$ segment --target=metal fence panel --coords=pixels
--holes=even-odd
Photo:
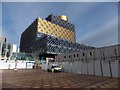
[[[100,76],[102,76],[102,72],[100,62],[99,60],[95,61],[94,60],[95,70],[95,75]]]
[[[103,76],[111,76],[110,71],[110,67],[109,62],[106,62],[102,61],[102,64]]]
[[[81,63],[82,67],[82,74],[87,74],[87,62],[83,62]]]
[[[94,75],[94,61],[90,61],[89,63],[88,61],[88,74],[90,75]]]
[[[111,65],[112,77],[118,77],[118,70],[119,66],[118,68],[119,64],[117,60],[113,62],[110,62]]]

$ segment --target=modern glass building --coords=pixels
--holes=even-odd
[[[13,49],[13,44],[6,42],[6,38],[2,36],[0,36],[0,60],[10,60],[12,55]]]
[[[74,24],[73,24],[68,21],[68,17],[64,15],[58,16],[56,16],[52,14],[45,19],[40,18],[36,18],[26,30],[21,34],[20,49],[21,52],[29,53],[33,53],[37,55],[38,57],[43,58],[50,57],[54,58],[56,54],[68,53],[72,52],[79,51],[87,49],[92,49],[95,47],[87,46],[82,44],[76,43],[75,32],[75,28]]]
[[[33,61],[34,59],[32,55],[28,53],[24,53],[18,52],[17,53],[13,53],[11,59],[12,60],[27,61]]]

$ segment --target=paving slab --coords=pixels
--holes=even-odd
[[[85,75],[78,74],[72,73],[64,73],[66,72],[55,73],[39,70],[34,70],[30,69],[32,70],[16,70],[18,71],[10,70],[2,70],[2,89],[5,90],[16,90],[14,89],[20,90],[24,89],[27,90],[27,89],[29,90],[33,88],[37,88],[37,89],[41,88],[44,89],[46,88],[51,90],[56,89],[62,89],[66,88],[70,89],[81,88],[87,88],[85,89],[94,88],[103,88],[103,89],[108,88],[112,90],[117,90],[119,85],[118,84],[118,78],[104,77],[99,76]],[[105,89],[107,90],[109,89]]]

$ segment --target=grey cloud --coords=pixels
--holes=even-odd
[[[8,33],[7,29],[6,31],[5,28],[3,28],[4,32],[2,33],[4,37],[5,36],[7,38],[7,42],[12,42],[14,44],[18,44],[16,43],[17,41],[18,40],[13,40],[13,38],[17,38],[17,35],[13,35],[12,33]]]
[[[105,25],[100,28],[95,28],[99,30],[96,31],[92,30],[95,32],[88,33],[84,36],[79,39],[80,42],[85,43],[91,45],[97,46],[100,47],[105,45],[114,44],[118,43],[118,18],[117,17],[113,18],[110,22],[109,20]]]
[[[27,27],[28,26],[34,21],[32,20],[36,20],[35,19],[38,15],[40,11],[41,12],[43,12],[42,9],[41,10],[40,8],[38,13],[38,10],[34,10],[32,4],[31,6],[27,7],[29,6],[25,7],[18,8],[14,9],[16,8],[10,10],[9,12],[8,10],[9,16],[9,17],[11,20],[12,27],[13,26],[15,26],[10,28],[12,29],[9,29],[4,26],[3,28],[3,32],[6,37],[9,38],[8,41],[13,40],[13,39],[15,37],[17,38],[15,39],[14,40],[16,40],[11,42],[18,43],[18,39],[20,39],[20,35]],[[14,17],[10,15],[14,15],[10,13],[15,13],[14,18],[12,18]],[[26,9],[23,8],[29,8],[27,9],[29,11],[26,11]],[[15,35],[17,35],[13,37],[13,32],[14,34]],[[34,17],[31,17],[32,16]]]
[[[65,12],[69,13],[70,16],[71,14],[75,17],[70,17],[70,21],[71,19],[74,23],[75,22],[81,18],[85,15],[89,13],[89,11],[90,11],[99,5],[99,3],[87,3],[83,2],[85,3],[80,3],[72,4],[75,6],[67,5],[68,6],[64,9],[65,11]],[[75,14],[74,12],[75,10]],[[81,6],[80,7],[80,5],[81,5]],[[71,13],[71,11],[72,11],[72,12]],[[76,14],[76,12],[77,12],[77,13]]]
[[[12,19],[12,23],[14,27],[13,26],[13,30],[17,35],[21,33],[20,32],[24,30],[24,28],[25,30],[27,26],[31,24],[34,19],[38,16],[39,12],[43,12],[42,8],[41,10],[40,8],[38,13],[38,10],[34,10],[33,7],[34,6],[30,6],[28,7],[22,7],[15,10],[16,9],[13,9],[14,11],[11,10],[9,13],[9,17]],[[14,14],[10,14],[14,12],[15,13],[14,18],[11,18],[14,16],[10,16]],[[23,10],[25,9],[23,8],[28,8],[26,12],[26,10],[27,9]],[[32,16],[34,17],[31,17]]]
[[[2,0],[2,2],[118,2],[120,0],[108,0],[110,1],[106,0],[16,0],[18,1],[14,0]]]

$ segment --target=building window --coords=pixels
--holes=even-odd
[[[85,56],[85,53],[83,53],[83,56]]]
[[[66,56],[63,57],[66,58]]]
[[[78,53],[77,56],[78,58]]]
[[[75,58],[75,53],[74,56]]]
[[[90,52],[90,56],[92,56],[92,52]]]
[[[70,54],[69,57],[70,59]]]

